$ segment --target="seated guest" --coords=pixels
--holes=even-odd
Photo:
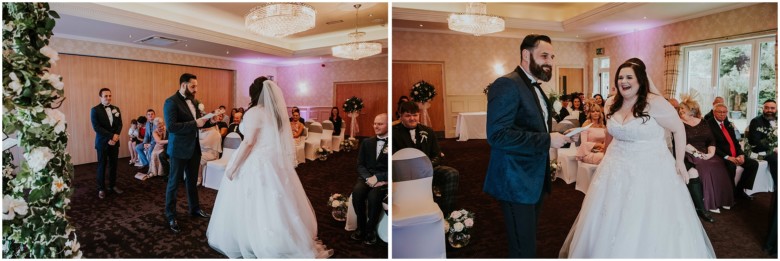
[[[560,99],[562,106],[555,119],[558,123],[562,121],[568,116],[571,114],[571,109],[569,106],[569,104],[571,100],[571,96],[564,94],[566,95],[562,95]]]
[[[142,166],[138,169],[140,173],[147,173],[149,169],[150,160],[151,160],[150,156],[155,144],[152,134],[153,134],[154,130],[155,111],[152,109],[148,109],[146,113],[147,122],[145,128],[145,133],[143,137],[143,142],[138,144],[136,147],[136,151],[141,161]]]
[[[605,103],[605,100],[604,100],[602,95],[600,94],[595,94],[593,97],[595,101],[595,105],[596,104],[603,108]]]
[[[239,113],[244,114],[245,113],[245,109],[243,107],[239,107],[238,110]]]
[[[297,106],[293,106],[291,110],[291,116],[293,112],[298,112],[300,116],[300,110]],[[305,119],[304,118],[299,116],[298,122],[299,121],[301,123],[305,123]],[[294,118],[290,117],[290,121],[292,121],[292,119]]]
[[[298,111],[294,111],[292,114],[293,116],[290,120],[291,128],[294,140],[296,145],[300,145],[300,143],[304,141],[303,140],[302,136],[305,125],[299,121],[300,117],[300,113]]]
[[[713,116],[707,121],[715,139],[716,149],[716,155],[724,159],[731,180],[735,182],[734,193],[735,197],[751,199],[744,191],[744,189],[752,189],[755,178],[759,165],[757,161],[745,156],[743,151],[737,140],[733,125],[728,118],[728,109],[726,105],[722,103],[714,104],[713,111]]]
[[[214,115],[216,121],[217,121],[215,125],[219,131],[221,137],[224,139],[224,138],[228,133],[228,124],[224,122],[224,114]]]
[[[578,148],[576,158],[581,161],[586,163],[599,165],[604,155],[605,149],[606,126],[604,118],[602,107],[596,104],[590,105],[590,110],[588,113],[588,120],[585,121],[583,125],[593,124],[589,128],[581,133],[581,144]]]
[[[233,120],[229,127],[228,128],[228,134],[233,132],[238,133],[242,140],[243,140],[243,133],[242,135],[239,129],[239,125],[242,119],[243,114],[240,112],[236,112],[238,113],[234,114]]]
[[[332,136],[339,136],[341,133],[342,119],[339,114],[339,108],[337,107],[333,107],[331,111],[331,115],[330,115],[329,119],[333,124],[333,128],[334,128]]]
[[[199,140],[201,151],[200,165],[198,171],[198,178],[196,184],[201,186],[203,178],[203,170],[207,162],[210,161],[219,159],[220,155],[222,151],[222,138],[219,131],[217,125],[209,127],[201,128],[199,130]]]
[[[359,151],[357,168],[358,174],[357,181],[352,192],[352,202],[357,218],[357,229],[349,238],[358,241],[362,240],[364,244],[369,245],[375,244],[377,240],[375,229],[382,210],[382,201],[386,196],[388,192],[387,180],[388,166],[388,156],[387,152],[388,146],[387,136],[388,126],[388,119],[387,114],[376,115],[373,125],[376,136],[365,139],[361,142]],[[366,212],[366,203],[368,209]]]
[[[748,135],[748,142],[752,147],[751,151],[755,153],[766,154],[764,158],[768,163],[771,175],[776,178],[777,172],[777,147],[771,147],[768,141],[768,134],[773,127],[777,127],[777,119],[776,115],[777,109],[777,105],[775,100],[770,99],[763,102],[763,113],[750,121]]]
[[[399,97],[399,99],[397,103],[397,108],[400,108],[400,104],[410,101],[408,97],[404,95],[404,96]],[[397,120],[399,120],[401,116],[400,112],[397,109],[395,113],[396,119]]]
[[[233,120],[235,115],[238,111],[238,109],[237,108],[233,108],[231,111],[231,112],[228,119],[229,120],[228,125],[232,124],[233,122]]]
[[[434,170],[433,179],[433,185],[439,188],[441,194],[441,198],[438,203],[440,208],[445,215],[449,215],[456,205],[456,193],[458,188],[459,178],[459,173],[456,169],[442,165],[443,155],[438,144],[436,136],[434,132],[430,127],[419,124],[419,108],[416,103],[410,101],[401,104],[399,111],[401,114],[401,123],[393,126],[392,148],[394,153],[404,148],[414,148],[420,150],[428,156],[431,161]]]
[[[218,108],[224,112],[227,112],[226,107],[224,105],[220,105]],[[229,120],[224,117],[225,116],[223,112],[222,116],[223,116],[221,121],[225,123],[227,126],[227,121]]]
[[[703,119],[708,121],[713,118],[713,116],[715,108],[714,106],[718,104],[724,104],[725,107],[725,103],[723,97],[718,96],[713,100],[713,104],[712,102],[713,107],[711,111],[704,116]]]
[[[570,109],[571,114],[567,117],[565,118],[573,119],[577,120],[579,123],[581,127],[587,117],[584,112],[584,105],[583,100],[578,97],[579,96],[575,96],[572,98],[571,111]]]
[[[721,157],[715,157],[716,150],[714,138],[708,124],[701,119],[701,111],[698,103],[690,97],[685,97],[681,102],[679,108],[679,114],[684,124],[687,144],[684,162],[690,177],[688,187],[698,214],[702,218],[709,222],[715,222],[708,212],[720,213],[719,208],[729,209],[734,203],[732,182],[729,178],[724,161]]]
[[[163,152],[164,148],[168,143],[168,135],[164,121],[162,118],[156,118],[154,125],[155,130],[152,135],[155,142],[155,146],[153,149],[150,157],[151,161],[149,171],[147,177],[162,176],[163,172],[167,172],[167,170],[164,170],[161,163],[159,158],[159,154]]]
[[[128,143],[128,147],[130,154],[131,158],[129,162],[130,165],[133,165],[137,163],[138,159],[137,154],[135,150],[136,145],[140,142],[139,138],[139,132],[138,134],[139,129],[137,120],[136,119],[132,119],[128,131],[129,139]]]

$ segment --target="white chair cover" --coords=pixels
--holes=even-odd
[[[562,179],[568,184],[570,184],[577,181],[577,176],[576,176],[578,164],[579,162],[576,158],[577,148],[573,146],[570,148],[561,148],[557,150],[557,160],[560,166],[561,166],[561,170],[555,176]]]
[[[318,122],[312,122],[308,130],[308,135],[305,142],[305,158],[309,160],[314,160],[317,158],[316,153],[317,149],[321,147],[322,125]]]
[[[378,224],[377,231],[378,236],[382,241],[387,242],[388,238],[388,218],[387,213],[388,207],[387,203],[382,202],[384,211],[381,214],[382,216]]]
[[[345,229],[347,231],[353,231],[357,229],[357,220],[356,213],[354,210],[352,202],[352,195],[351,193],[347,201],[348,211],[346,220]]]
[[[329,120],[325,120],[327,121],[322,122],[322,127],[323,129],[321,137],[321,147],[332,149],[332,141],[333,127],[334,129],[333,123]]]
[[[393,258],[446,258],[445,236],[443,215],[437,204],[434,203],[432,193],[432,182],[433,170],[429,158],[419,150],[410,148],[405,148],[393,154],[393,174],[392,200],[393,254]]]
[[[340,134],[337,136],[332,136],[332,143],[331,147],[334,151],[339,152],[340,150],[340,145],[344,140],[344,134],[346,130],[346,127],[342,125]]]
[[[234,132],[227,135],[223,143],[223,153],[221,158],[217,160],[207,162],[203,175],[203,184],[205,187],[218,190],[222,180],[226,166],[233,154],[238,148],[241,142],[241,137],[236,133]]]
[[[598,165],[591,164],[583,162],[579,162],[577,170],[576,181],[575,189],[582,192],[586,195],[593,176],[595,172],[598,167]]]

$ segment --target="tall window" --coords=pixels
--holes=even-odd
[[[700,105],[703,114],[709,112],[712,108],[712,101],[717,96],[723,97],[729,110],[729,119],[742,131],[746,128],[749,121],[760,113],[761,104],[768,99],[775,99],[777,90],[775,60],[775,52],[776,44],[773,36],[766,38],[757,38],[711,44],[702,46],[692,46],[684,47],[684,68],[682,85],[677,94],[686,93],[692,94]]]
[[[609,73],[610,65],[610,61],[609,57],[605,57],[601,58],[594,58],[594,82],[593,86],[594,86],[593,94],[600,94],[606,98],[610,92],[610,71]]]

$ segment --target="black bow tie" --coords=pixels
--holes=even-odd
[[[533,86],[540,88],[541,88],[541,83],[537,82],[533,82],[532,85]]]
[[[377,138],[377,141],[382,141],[386,143],[388,139],[386,138]]]
[[[111,105],[103,105],[104,108],[111,108]]]

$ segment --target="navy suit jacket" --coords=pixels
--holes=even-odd
[[[766,143],[762,141],[768,136],[757,129],[761,127],[771,128],[770,121],[761,115],[760,115],[751,120],[749,126],[748,135],[748,142],[753,146],[751,150],[756,153],[763,152],[772,152],[774,148],[772,148]]]
[[[487,140],[491,148],[490,159],[483,190],[499,200],[523,204],[534,204],[538,202],[543,190],[550,192],[549,163],[549,155],[550,141],[548,129],[551,129],[553,108],[542,91],[544,104],[540,104],[530,80],[519,66],[513,72],[499,78],[492,84],[488,93],[487,129]],[[546,106],[549,115],[544,118],[541,106]]]
[[[102,104],[98,104],[91,109],[90,116],[93,129],[96,133],[95,144],[95,149],[102,150],[108,145],[108,141],[112,139],[114,134],[120,135],[122,128],[122,124],[121,113],[118,107],[110,105],[112,111],[116,110],[116,116],[113,117],[113,126],[111,123]],[[118,147],[120,142],[117,142],[116,146]]]
[[[167,130],[169,133],[167,151],[168,155],[173,158],[188,159],[201,156],[201,150],[198,137],[198,128],[195,119],[203,116],[202,113],[197,109],[198,105],[193,101],[193,105],[197,114],[194,118],[183,96],[178,91],[173,95],[166,99],[164,105],[164,117]],[[205,127],[214,126],[208,120],[204,126]]]
[[[380,151],[380,155],[377,155],[376,149],[377,143],[377,137],[375,136],[370,138],[364,139],[361,143],[358,158],[358,168],[357,166],[358,173],[364,180],[372,176],[376,175],[378,181],[387,181],[388,165],[388,155],[387,150],[389,147],[386,141],[384,145],[384,149]]]

